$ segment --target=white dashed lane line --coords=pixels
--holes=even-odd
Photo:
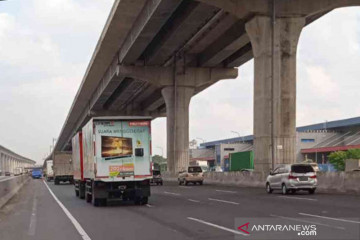
[[[229,201],[224,200],[220,199],[208,198],[208,200],[213,201],[215,201],[225,203],[236,205],[239,205],[240,203]]]
[[[284,196],[278,196],[279,198],[288,199],[299,200],[314,201],[318,201],[317,199],[309,198],[296,197]]]
[[[351,223],[360,224],[360,221],[351,220],[345,219],[336,218],[324,216],[309,214],[303,213],[299,213],[299,215],[307,216],[312,217],[321,218],[331,220],[345,222]]]
[[[221,190],[214,190],[217,192],[230,193],[238,193],[235,191]]]
[[[164,191],[165,195],[166,194],[177,196],[180,196],[182,194],[170,192]]]
[[[247,236],[246,234],[233,229],[222,226],[215,224],[199,219],[191,217],[187,217],[187,219],[198,222],[199,223],[201,223],[212,227],[223,230],[229,232],[239,235],[242,235]]]

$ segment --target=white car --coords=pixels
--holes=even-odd
[[[314,194],[317,186],[317,178],[316,173],[313,167],[309,164],[299,164],[295,164],[285,165],[277,168],[273,171],[270,174],[267,178],[266,183],[266,191],[271,194],[275,190],[281,190],[283,194],[288,194],[289,192],[294,193],[297,191],[302,190],[308,191],[310,194]]]
[[[204,178],[203,172],[201,167],[199,166],[189,166],[187,170],[185,171],[179,172],[178,181],[180,186],[182,184],[188,185],[190,182],[194,184],[198,183],[201,185],[203,184]]]

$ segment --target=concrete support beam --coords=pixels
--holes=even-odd
[[[249,36],[253,48],[255,73],[254,88],[254,155],[255,153],[254,165],[256,171],[267,171],[271,168],[272,150],[273,147],[275,164],[295,163],[296,132],[296,53],[299,37],[302,29],[305,25],[305,18],[277,18],[274,30],[274,49],[272,49],[272,21],[270,17],[262,16],[256,16],[246,24],[246,30]]]
[[[351,6],[360,6],[360,0],[277,0],[275,10],[277,16],[285,17],[300,16],[305,17],[309,17],[315,14],[322,12],[326,12],[337,8]],[[228,12],[241,19],[245,19],[253,15],[265,15],[270,16],[271,12],[269,6],[272,2],[268,0],[202,0],[198,0],[198,1],[223,9]]]
[[[168,169],[169,172],[174,175],[178,172],[185,169],[189,164],[189,106],[191,98],[194,93],[194,87],[179,87],[169,86],[162,89],[162,94],[165,100],[166,105],[167,123],[167,147]]]
[[[207,84],[214,83],[221,79],[232,78],[236,78],[238,73],[237,69],[231,68],[187,68],[182,65],[177,63],[175,71],[174,67],[156,68],[152,68],[148,73],[144,72],[140,75],[146,76],[153,81],[159,81],[158,85],[162,86],[162,95],[165,101],[167,121],[167,146],[168,170],[174,177],[180,170],[185,170],[189,163],[189,106],[191,98],[196,92],[196,90]],[[139,75],[140,71],[131,71]]]
[[[238,74],[238,70],[235,68],[207,68],[186,68],[183,74],[177,76],[178,81],[180,82],[182,86],[189,86],[197,88],[210,83],[214,83],[222,79],[232,79],[236,78]],[[127,77],[141,80],[146,81],[159,87],[169,86],[173,85],[173,76],[174,72],[173,67],[165,67],[143,66],[130,66],[118,65],[118,75],[122,77]]]

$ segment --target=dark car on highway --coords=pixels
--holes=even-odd
[[[160,170],[153,170],[153,178],[150,180],[150,184],[151,183],[158,185],[163,185],[163,181]]]

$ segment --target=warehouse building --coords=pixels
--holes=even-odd
[[[297,128],[297,162],[301,162],[305,160],[310,159],[320,164],[328,164],[328,155],[332,152],[356,148],[360,148],[360,117],[353,118],[340,120],[321,123],[300,127]],[[221,166],[224,170],[226,167],[226,161],[230,153],[247,151],[251,151],[253,146],[253,135],[213,141],[200,144],[200,149],[212,149],[214,155],[213,159],[208,162],[208,166]]]

